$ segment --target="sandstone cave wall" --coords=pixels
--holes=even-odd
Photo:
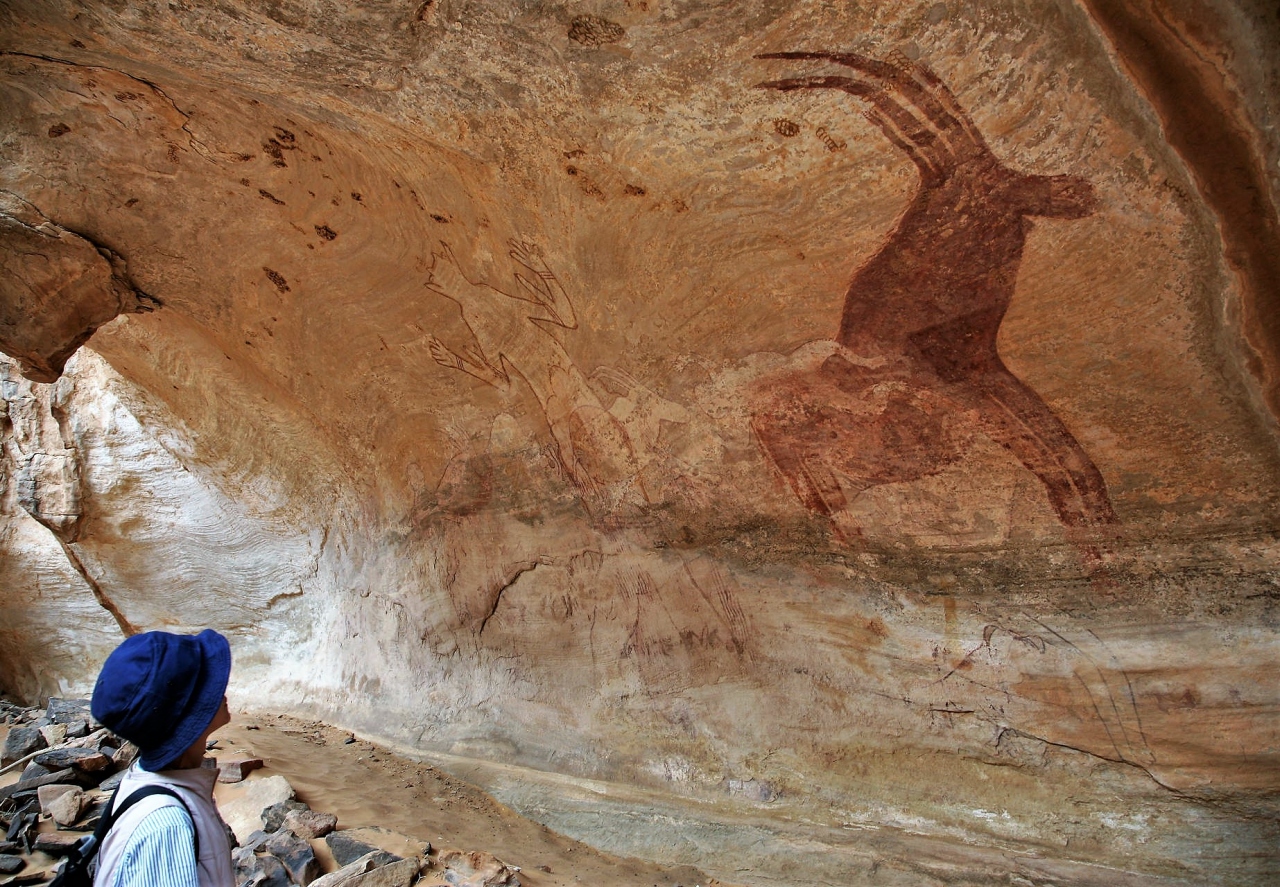
[[[649,791],[649,816],[534,793],[532,778],[493,777],[492,789],[556,826],[622,850],[722,866],[735,854],[780,884],[779,852],[689,825],[673,846],[659,798],[683,798],[769,824],[772,842],[819,841],[836,870],[876,870],[851,827],[1003,846],[1169,878],[1261,879],[1269,872],[1277,733],[1275,348],[1268,256],[1275,246],[1274,56],[1254,53],[1274,24],[1248,5],[1187,6],[1176,21],[1138,3],[608,4],[439,3],[416,4],[13,4],[0,11],[4,164],[0,166],[6,403],[0,667],[5,690],[29,696],[84,688],[124,630],[216,626],[233,638],[239,704],[290,707],[428,751]],[[1255,166],[1227,177],[1159,90],[1182,77],[1206,85],[1194,119]],[[754,58],[777,51],[859,52],[860,59]],[[834,877],[811,858],[793,883]]]

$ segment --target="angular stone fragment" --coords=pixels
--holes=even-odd
[[[335,830],[338,818],[332,814],[308,810],[295,810],[288,813],[283,820],[282,826],[302,838],[309,839],[324,837]]]
[[[37,793],[41,810],[48,815],[60,826],[70,826],[79,819],[85,806],[86,796],[81,788],[71,785],[48,785],[38,788]]]
[[[4,840],[20,844],[27,845],[26,833],[38,821],[39,815],[38,801],[33,798],[24,802],[16,804],[16,809],[9,817],[9,821],[4,834]]]
[[[283,863],[289,874],[291,880],[298,885],[308,885],[320,875],[321,871],[320,865],[309,843],[304,839],[282,828],[264,843],[264,849]]]
[[[118,770],[123,770],[132,765],[139,752],[138,748],[134,744],[127,742],[123,742],[112,755],[113,763]]]
[[[456,887],[520,887],[520,882],[516,874],[517,870],[505,864],[491,854],[481,851],[466,852],[453,850],[441,852],[436,861],[444,871],[445,880]]]
[[[92,831],[96,826],[110,800],[110,794],[94,797],[86,794],[80,820],[74,826],[77,830]]]
[[[264,778],[248,780],[230,789],[226,800],[219,803],[220,813],[233,832],[238,842],[243,842],[254,832],[264,828],[263,813],[273,805],[293,798],[294,790],[283,776],[276,775]]]
[[[6,738],[2,753],[0,753],[0,765],[6,765],[17,761],[31,753],[47,747],[47,743],[37,727],[12,727]]]
[[[19,856],[6,854],[0,854],[0,874],[12,874],[21,870],[26,865],[25,860]]]
[[[219,771],[218,782],[227,784],[241,782],[251,771],[264,767],[261,759],[254,758],[224,762],[219,762],[218,767]]]
[[[41,734],[48,746],[55,746],[65,741],[67,737],[67,725],[63,724],[52,724],[38,728]]]

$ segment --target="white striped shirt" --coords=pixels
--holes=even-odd
[[[198,887],[198,882],[192,821],[184,809],[176,805],[165,805],[147,815],[130,835],[117,868],[113,887]]]

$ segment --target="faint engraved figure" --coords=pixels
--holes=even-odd
[[[983,433],[1012,452],[1041,482],[1060,521],[1070,528],[1106,525],[1116,520],[1102,475],[1073,435],[1038,394],[1009,371],[997,352],[997,333],[1011,301],[1032,216],[1076,219],[1093,213],[1096,203],[1091,184],[1081,177],[1030,175],[1013,171],[998,160],[948,87],[927,67],[896,54],[890,63],[847,52],[780,52],[757,58],[827,61],[855,70],[858,74],[798,77],[761,83],[757,87],[784,91],[825,88],[842,90],[868,102],[864,115],[919,169],[919,189],[889,239],[855,273],[848,288],[834,351],[819,367],[773,379],[762,388],[753,407],[753,426],[766,453],[807,508],[832,518],[841,536],[859,533],[845,509],[852,498],[873,485],[910,481],[934,474],[963,456],[975,432]]]
[[[549,332],[548,325],[574,330],[578,321],[564,287],[530,245],[512,240],[509,254],[525,271],[515,273],[517,296],[483,283],[472,283],[462,272],[450,247],[444,243],[434,256],[427,287],[458,304],[464,321],[475,342],[454,351],[433,335],[428,342],[433,359],[442,366],[459,370],[503,391],[511,391],[517,376],[527,383],[541,407],[549,427],[559,463],[593,510],[612,511],[620,507],[641,505],[647,501],[632,444],[623,426],[604,407],[559,341]]]
[[[676,501],[695,506],[710,506],[715,494],[710,476],[723,460],[724,446],[712,429],[710,419],[680,404],[666,399],[620,368],[601,366],[591,374],[591,380],[598,389],[614,397],[608,411],[625,427],[633,447],[651,501]]]

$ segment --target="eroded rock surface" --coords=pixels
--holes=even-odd
[[[999,847],[1021,853],[1017,878],[1071,883],[1264,883],[1274,872],[1280,688],[1274,301],[1277,40],[1261,6],[1190,3],[1173,18],[1136,4],[703,2],[677,6],[629,0],[590,8],[554,3],[377,3],[342,12],[310,3],[21,4],[0,10],[2,349],[6,350],[0,649],[5,688],[29,697],[84,686],[123,631],[214,626],[232,637],[240,701],[270,700],[446,758],[511,803],[576,836],[751,883],[873,883],[878,870],[983,880]]]

